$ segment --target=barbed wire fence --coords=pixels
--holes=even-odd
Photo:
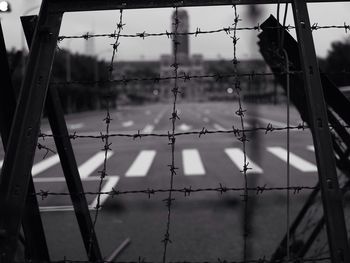
[[[287,127],[275,127],[270,123],[266,126],[245,128],[245,115],[248,110],[244,108],[241,92],[241,77],[250,80],[258,76],[271,76],[275,73],[255,72],[239,73],[238,68],[240,62],[237,56],[237,51],[239,40],[238,31],[249,30],[260,32],[260,24],[252,27],[239,27],[240,16],[234,4],[233,9],[233,22],[231,26],[213,30],[202,30],[198,27],[195,32],[179,32],[178,27],[181,22],[178,16],[178,7],[175,7],[173,26],[173,32],[155,33],[149,33],[145,32],[127,35],[122,33],[124,25],[123,18],[124,11],[120,9],[119,21],[114,32],[109,34],[88,34],[72,36],[59,36],[59,42],[70,39],[110,38],[114,39],[110,64],[108,68],[108,80],[98,81],[84,81],[52,82],[51,85],[62,86],[80,84],[89,85],[94,84],[107,85],[108,90],[102,92],[106,101],[105,129],[98,134],[80,134],[76,132],[68,135],[71,140],[86,139],[102,140],[102,150],[104,154],[104,161],[96,191],[88,191],[81,193],[57,192],[43,189],[35,193],[37,197],[44,199],[50,196],[88,195],[97,196],[97,200],[91,233],[94,233],[101,209],[100,198],[103,194],[112,197],[126,195],[143,195],[148,198],[163,193],[167,194],[167,198],[163,200],[166,206],[167,212],[163,242],[163,248],[162,263],[168,262],[167,251],[168,247],[171,243],[172,209],[175,199],[174,194],[181,194],[189,198],[195,194],[206,192],[215,192],[220,194],[233,193],[239,193],[243,204],[243,250],[242,261],[233,261],[226,259],[218,259],[217,263],[263,263],[274,262],[264,257],[257,259],[250,259],[247,252],[249,244],[249,231],[248,218],[249,202],[251,195],[259,196],[267,192],[285,192],[287,197],[287,234],[289,230],[290,214],[289,208],[290,200],[290,193],[295,195],[301,193],[319,189],[319,187],[301,186],[291,186],[288,178],[286,186],[271,187],[266,184],[259,186],[252,186],[248,184],[247,172],[251,169],[247,160],[247,144],[249,140],[249,134],[259,132],[266,135],[276,132],[287,132],[288,157],[289,155],[289,132],[293,130],[298,131],[310,130],[309,126],[304,123],[290,126],[289,113],[289,97],[287,108]],[[241,173],[244,179],[243,186],[236,187],[226,186],[221,183],[214,187],[198,188],[187,187],[177,188],[175,182],[177,166],[175,157],[176,139],[180,136],[196,136],[203,138],[208,134],[217,135],[233,135],[232,138],[241,142],[243,154],[243,160]],[[169,188],[152,188],[133,190],[123,190],[113,188],[109,191],[101,191],[104,180],[108,175],[108,153],[111,149],[112,139],[117,137],[135,140],[150,137],[162,137],[167,138],[171,153],[171,158],[169,166]],[[129,83],[136,82],[145,83],[150,82],[155,84],[169,80],[173,82],[173,87],[171,91],[173,95],[171,106],[170,126],[169,131],[154,133],[143,133],[139,130],[133,134],[110,132],[111,116],[111,94],[117,89],[127,89]],[[234,114],[239,118],[240,123],[239,127],[232,126],[232,129],[218,130],[210,130],[204,127],[198,131],[176,132],[176,121],[180,119],[179,113],[177,109],[178,95],[181,94],[180,81],[186,82],[197,79],[211,79],[218,81],[229,78],[236,93],[237,107]],[[113,79],[113,73],[116,69],[116,60],[121,38],[134,38],[161,37],[162,35],[170,38],[174,45],[174,54],[172,67],[174,76],[169,77],[129,78]],[[219,73],[208,75],[199,75],[179,74],[178,69],[180,65],[178,55],[179,36],[186,35],[198,36],[204,34],[215,34],[223,32],[232,39],[233,57],[232,61],[234,70],[232,74],[225,74]],[[287,259],[277,262],[329,262],[330,258],[328,254],[320,253],[325,250],[325,246],[321,247],[317,257],[309,258],[290,258],[289,251],[291,244],[287,243]],[[317,22],[312,25],[312,30],[339,29],[344,29],[346,33],[350,30],[350,26],[345,23],[341,25],[333,25],[319,26]],[[292,75],[302,74],[302,72],[289,70],[286,56],[284,71],[279,73],[287,79]],[[37,149],[46,151],[44,158],[55,151],[40,142]],[[58,136],[47,133],[40,133],[39,138],[43,139]],[[139,260],[128,262],[143,263],[148,263],[140,254]],[[51,262],[88,262],[65,259]],[[295,26],[283,25],[280,29],[293,30]],[[350,74],[350,72],[344,71],[342,72],[330,72],[327,74]],[[287,166],[287,176],[289,177],[289,160]],[[343,128],[350,129],[349,125],[343,124]],[[309,221],[305,228],[315,223]],[[91,241],[90,246],[91,252],[93,243]],[[313,210],[310,216],[317,212]]]

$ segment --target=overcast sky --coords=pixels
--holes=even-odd
[[[60,35],[80,35],[87,32],[94,33],[112,33],[119,18],[119,11],[99,11],[101,12],[65,13]],[[153,10],[125,10],[123,16],[125,25],[123,33],[139,33],[145,31],[149,33],[171,31],[171,14],[174,9],[168,8]],[[122,60],[157,60],[161,54],[169,54],[171,50],[171,41],[166,37],[154,37],[143,40],[138,38],[132,39],[122,38],[117,59]],[[8,49],[12,48],[21,49],[23,40],[19,20],[20,16],[26,14],[37,14],[41,0],[10,0],[12,12],[1,14],[1,19]],[[204,30],[218,29],[232,25],[234,17],[232,7],[186,8],[189,14],[190,26],[190,31],[195,31],[197,27]],[[206,59],[232,58],[232,40],[224,33],[203,35],[190,38],[190,54],[201,53]],[[329,4],[308,4],[311,22],[320,25],[337,25],[350,24],[350,2],[345,2]],[[321,57],[325,57],[333,41],[342,41],[350,38],[350,31],[346,35],[344,28],[313,31],[317,54]],[[238,31],[238,59],[259,57],[256,44],[258,31]],[[255,22],[250,18],[246,7],[238,5],[238,12],[242,20],[238,26],[252,26],[258,23],[262,23],[270,14],[276,15],[276,5],[261,6],[261,15]],[[111,55],[111,45],[114,39],[103,38],[93,40],[96,54],[101,58],[109,59]],[[78,40],[64,40],[59,44],[61,48],[69,48],[75,52],[86,53],[86,40]],[[292,13],[288,12],[287,24],[293,24]],[[284,10],[284,4],[281,9]]]

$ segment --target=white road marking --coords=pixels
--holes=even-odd
[[[317,172],[317,168],[318,167],[313,164],[290,152],[290,165],[299,170],[303,172]],[[280,147],[268,147],[267,150],[271,153],[275,155],[277,157],[286,162],[287,160],[287,152],[284,148]]]
[[[252,126],[252,125],[246,122],[244,122],[244,127],[247,128],[251,128]],[[241,125],[241,124],[237,126],[238,127],[242,126]]]
[[[57,154],[54,155],[49,157],[37,163],[38,164],[33,165],[32,170],[32,176],[35,176],[42,172],[59,163],[60,162],[59,155]]]
[[[37,177],[32,180],[36,183],[53,183],[66,182],[65,177],[61,176],[62,177]],[[82,178],[82,181],[99,181],[100,179],[100,177],[98,176],[92,176],[90,177]],[[106,178],[108,178],[107,176]]]
[[[160,120],[163,116],[167,110],[167,108],[164,108],[156,117],[154,120],[154,123],[157,124],[158,124]]]
[[[122,127],[130,127],[134,125],[134,122],[130,120],[131,121],[127,121],[122,123]]]
[[[208,123],[210,121],[208,117],[203,117],[203,122]]]
[[[189,131],[192,127],[191,126],[184,123],[180,125],[179,124],[178,129],[181,131],[185,131],[183,132]]]
[[[308,144],[307,149],[314,152],[315,150],[313,145],[309,145]]]
[[[255,118],[264,123],[269,124],[269,123],[274,126],[277,127],[287,127],[287,123],[280,122],[264,118],[258,117],[250,116],[251,118]]]
[[[92,173],[100,166],[103,164],[105,156],[105,152],[99,152],[93,156],[81,165],[78,167],[80,176],[82,179],[86,178]],[[108,151],[107,154],[107,159],[108,159],[113,155],[113,151]]]
[[[198,150],[194,149],[186,149],[182,151],[182,157],[183,163],[184,175],[190,176],[197,175],[203,175],[205,174],[205,170],[201,159]]]
[[[3,160],[0,160],[0,168],[1,168],[3,164]]]
[[[119,176],[107,176],[108,180],[107,181],[101,190],[101,192],[107,192],[112,191],[113,187],[117,184],[120,178]],[[100,200],[99,205],[103,205],[104,202],[108,199],[109,195],[107,194],[103,194],[101,195],[100,196]],[[96,197],[93,202],[89,205],[89,208],[96,208],[96,206],[98,202],[98,197]]]
[[[75,130],[83,128],[85,126],[84,123],[76,123],[72,124],[68,124],[68,129],[73,130]]]
[[[101,190],[101,192],[107,192],[112,191],[113,187],[117,184],[120,178],[119,176],[110,176],[106,177],[104,186]],[[73,206],[69,205],[67,206],[48,206],[40,207],[40,211],[43,212],[66,211],[72,211],[74,210]],[[36,183],[48,183],[61,182],[65,182],[65,178],[63,177],[48,177],[46,178],[35,178],[34,181]],[[97,176],[91,176],[93,177],[83,178],[82,181],[99,181],[101,177]],[[98,197],[97,196],[89,206],[89,210],[95,209],[98,201]],[[100,203],[98,204],[102,205],[106,201],[109,196],[110,195],[104,194],[100,196]]]
[[[49,206],[39,207],[41,213],[42,212],[48,212],[65,211],[74,211],[74,210],[73,206],[69,205],[71,206]]]
[[[142,150],[138,155],[132,164],[127,171],[125,175],[127,177],[142,177],[146,176],[150,168],[156,154],[156,150]]]
[[[225,152],[231,160],[240,170],[241,171],[243,170],[244,158],[244,154],[242,150],[238,148],[227,148],[226,147]],[[247,174],[250,173],[263,173],[263,170],[258,165],[253,162],[246,156],[246,163],[248,163],[248,168],[252,168],[247,170]]]
[[[225,128],[220,125],[215,123],[216,124],[213,124],[214,129],[219,130],[227,130]]]
[[[149,124],[147,125],[143,128],[142,133],[151,133],[154,129],[154,125],[151,125]]]

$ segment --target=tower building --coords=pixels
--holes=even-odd
[[[187,61],[189,57],[189,36],[187,35],[178,35],[177,38],[179,44],[177,46],[177,53],[179,57]],[[183,9],[179,9],[177,15],[179,23],[178,22],[178,27],[177,32],[180,33],[188,33],[189,31],[189,17],[187,11]],[[176,13],[174,12],[172,16],[172,20],[170,21],[175,21],[175,17]],[[173,34],[175,31],[175,26],[173,22],[172,29]],[[175,52],[175,43],[173,43],[173,56]]]

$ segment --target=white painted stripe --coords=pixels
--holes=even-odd
[[[3,160],[0,160],[0,168],[1,168],[3,164]]]
[[[299,170],[303,172],[317,172],[317,168],[318,167],[313,164],[290,152],[290,165]],[[267,150],[282,160],[286,162],[287,162],[287,150],[281,147],[268,147]]]
[[[74,211],[74,210],[73,206],[43,206],[45,207],[40,207],[40,212],[48,212],[65,211]]]
[[[87,178],[88,176],[94,172],[97,168],[103,164],[105,157],[105,152],[99,152],[86,161],[86,162],[79,166],[79,172],[81,179]],[[107,159],[108,159],[113,155],[113,151],[108,151],[107,154]]]
[[[59,156],[60,155],[56,154],[43,160],[34,165],[33,164],[32,171],[32,176],[35,176],[42,172],[59,163],[60,161]]]
[[[142,150],[138,155],[132,164],[127,171],[125,175],[127,177],[142,177],[146,176],[149,170],[154,158],[156,154],[156,150]]]
[[[107,181],[101,190],[101,192],[107,192],[112,191],[112,189],[118,182],[120,178],[119,176],[107,176],[108,180]],[[99,205],[103,205],[104,202],[108,199],[109,195],[107,194],[101,194],[100,196],[100,200]],[[91,203],[89,207],[92,208],[96,208],[97,203],[98,201],[98,197],[96,197],[92,203]]]
[[[134,122],[130,120],[130,121],[123,122],[122,125],[124,127],[129,127],[134,125]]]
[[[253,118],[255,118],[262,122],[267,123],[265,124],[269,124],[269,123],[274,126],[277,127],[287,127],[287,124],[285,123],[272,120],[264,118],[251,116]]]
[[[227,130],[225,128],[220,125],[215,123],[216,124],[213,124],[214,129],[219,130]]]
[[[314,152],[315,150],[313,145],[309,145],[308,144],[307,149]]]
[[[142,131],[142,133],[150,133],[154,130],[154,126],[149,124],[147,125],[146,125]]]
[[[203,122],[208,123],[210,121],[208,117],[203,117],[202,121],[203,119]]]
[[[252,126],[252,125],[246,122],[244,122],[244,127],[247,128],[251,128]],[[240,128],[241,124],[236,127]]]
[[[190,176],[197,175],[203,175],[205,174],[205,170],[201,159],[198,150],[194,149],[186,149],[182,151],[182,157],[183,163],[184,175]]]
[[[73,130],[80,129],[84,127],[85,126],[84,123],[76,123],[72,124],[68,124],[68,129]]]
[[[228,148],[224,150],[226,151],[225,152],[231,160],[239,169],[241,171],[243,170],[244,160],[244,154],[242,150],[238,148]],[[256,164],[249,159],[247,155],[246,158],[246,163],[248,163],[248,168],[252,168],[247,170],[247,174],[250,173],[263,173],[263,170]]]
[[[64,179],[66,178],[62,176],[60,177],[38,177],[33,179],[34,182],[37,183],[50,183],[63,182],[67,181]],[[92,177],[83,178],[82,181],[99,181],[101,178],[98,176],[90,176]]]

